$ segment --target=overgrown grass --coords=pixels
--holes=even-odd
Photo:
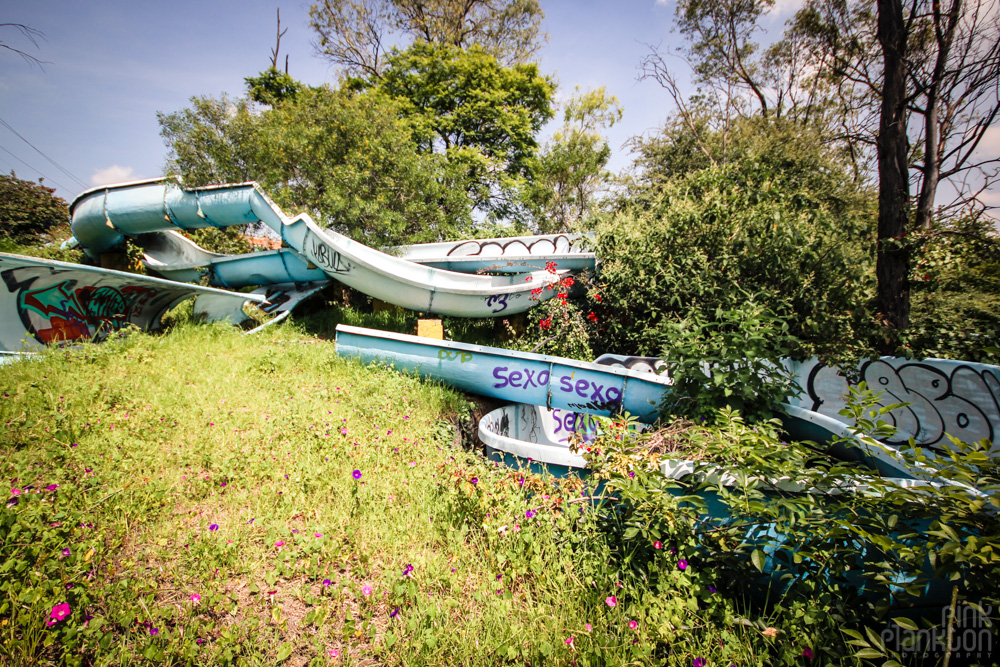
[[[645,546],[641,563],[619,550],[584,481],[553,479],[501,468],[454,444],[451,416],[467,408],[464,398],[449,389],[378,367],[365,368],[336,356],[332,344],[304,336],[292,325],[246,337],[228,327],[181,324],[162,337],[137,334],[98,346],[46,351],[39,360],[0,367],[0,418],[5,424],[0,460],[12,494],[0,512],[0,664],[204,664],[571,665],[654,664],[795,664],[808,638],[783,634],[781,619],[746,617],[740,594],[699,566],[695,544],[679,543]]]

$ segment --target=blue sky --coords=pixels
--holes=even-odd
[[[281,41],[281,56],[289,55],[289,74],[310,85],[337,81],[337,73],[313,53],[313,32],[308,26],[308,3],[252,0],[135,0],[128,2],[105,0],[35,0],[10,4],[0,12],[0,23],[24,23],[45,34],[36,48],[10,27],[0,30],[0,39],[49,63],[33,67],[9,51],[0,51],[0,117],[10,128],[0,125],[0,171],[32,179],[42,176],[68,201],[88,187],[161,175],[166,153],[155,116],[158,111],[171,112],[185,107],[193,95],[243,94],[243,79],[268,67],[275,36],[275,9],[281,7],[282,27],[289,29]],[[623,121],[609,132],[615,170],[628,166],[630,161],[625,144],[629,137],[655,131],[672,108],[670,98],[654,81],[637,82],[638,66],[651,43],[668,50],[679,38],[671,33],[674,3],[667,0],[541,0],[546,17],[542,27],[551,37],[540,53],[541,70],[559,80],[559,99],[572,94],[575,85],[586,89],[603,86],[620,100],[625,111]],[[766,25],[777,35],[798,0],[779,0]],[[67,171],[72,178],[35,151],[35,147]],[[11,128],[30,142],[34,148],[12,133]]]

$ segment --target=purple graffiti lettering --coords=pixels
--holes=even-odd
[[[495,384],[494,388],[500,389],[505,387],[509,384],[509,380],[506,376],[502,375],[508,370],[507,367],[495,367],[493,373],[493,377],[499,380],[502,380],[502,383]]]
[[[576,394],[583,398],[587,398],[587,389],[591,383],[588,380],[582,379],[577,381],[575,388],[576,390]]]
[[[521,388],[522,385],[518,383],[524,374],[520,371],[512,371],[510,374],[508,379],[510,386],[517,388]]]
[[[568,376],[562,376],[560,379],[560,389],[564,392],[569,393],[573,393],[572,377]]]
[[[593,388],[594,390],[590,400],[595,401],[602,401],[604,400],[601,395],[601,391],[603,390],[603,386],[592,383]]]

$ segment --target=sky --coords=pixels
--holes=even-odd
[[[0,23],[21,23],[41,32],[37,47],[12,28],[0,28],[0,40],[46,62],[40,66],[29,64],[12,52],[0,48],[0,171],[33,180],[40,177],[68,202],[89,187],[160,176],[167,156],[155,114],[183,109],[194,95],[244,94],[244,78],[268,68],[276,31],[276,9],[281,9],[281,59],[288,55],[290,75],[307,84],[337,83],[339,73],[314,53],[314,33],[308,25],[309,3],[283,0],[113,0],[36,0],[9,4],[0,11]],[[602,86],[619,100],[625,112],[622,121],[607,132],[613,153],[610,165],[616,172],[630,165],[628,138],[655,132],[673,108],[670,96],[653,81],[638,81],[640,63],[653,44],[666,52],[679,45],[679,35],[672,33],[674,0],[542,0],[543,28],[550,38],[539,54],[541,71],[558,81],[557,101],[567,99],[577,85],[586,90]],[[763,24],[776,36],[796,8],[798,0],[779,0]],[[1000,130],[986,149],[1000,154]]]

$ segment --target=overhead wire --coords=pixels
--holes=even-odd
[[[31,170],[41,175],[58,187],[65,191],[70,191],[70,190],[57,181],[48,177],[42,172],[19,157],[0,144],[0,149]]]
[[[42,151],[33,144],[18,132],[0,115],[0,124],[14,134],[68,177],[81,187],[85,189],[88,187],[87,184]]]

